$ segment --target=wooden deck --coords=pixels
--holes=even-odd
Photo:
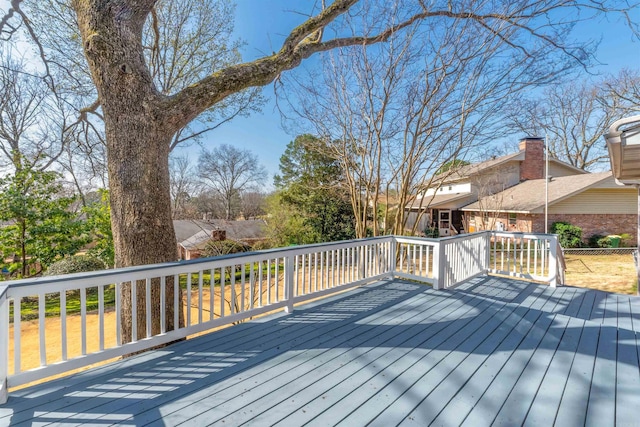
[[[436,291],[427,286],[398,280],[381,282],[298,308],[292,315],[279,314],[237,326],[62,379],[11,393],[8,403],[0,407],[0,425],[195,425],[317,426],[470,425],[640,426],[640,370],[639,366],[640,298],[569,287],[554,288],[495,277],[479,277],[454,290]]]

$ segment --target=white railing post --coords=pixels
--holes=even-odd
[[[445,244],[440,239],[434,247],[433,258],[433,269],[434,289],[443,289],[445,286]]]
[[[292,313],[294,309],[294,303],[293,305],[294,297],[294,276],[294,255],[287,255],[284,259],[284,282],[285,300],[288,302],[284,309],[286,313]]]
[[[0,404],[6,403],[8,396],[8,387],[7,383],[8,371],[9,327],[9,301],[6,295],[7,291],[7,285],[0,285]]]
[[[558,266],[557,251],[558,245],[556,236],[550,236],[548,241],[549,247],[549,285],[554,289],[557,285],[557,272]]]
[[[392,280],[394,278],[397,266],[396,263],[396,253],[397,247],[396,236],[391,236],[390,247],[388,257],[389,272],[389,276]]]
[[[485,264],[482,269],[483,269],[483,274],[488,274],[490,267],[491,245],[491,241],[492,233],[489,231],[485,231],[485,251],[486,251],[484,259]]]
[[[368,253],[367,246],[365,245],[361,245],[357,247],[358,253],[358,269],[359,275],[358,279],[363,280],[366,276],[366,261]]]

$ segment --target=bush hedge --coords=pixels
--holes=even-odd
[[[551,232],[558,235],[560,245],[564,248],[578,248],[583,246],[582,237],[582,229],[579,227],[570,224],[566,222],[554,222],[551,227]]]
[[[44,275],[49,276],[59,275],[91,271],[102,270],[106,268],[105,263],[99,259],[88,255],[76,255],[64,258],[50,265]]]

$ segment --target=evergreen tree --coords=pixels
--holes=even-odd
[[[295,209],[302,218],[302,222],[311,232],[313,242],[323,242],[350,239],[355,237],[354,216],[353,210],[348,198],[348,194],[343,185],[344,176],[339,161],[326,154],[323,149],[324,145],[323,141],[311,135],[305,134],[297,137],[289,143],[280,161],[280,174],[275,176],[274,183],[280,194],[281,202]]]
[[[69,208],[74,201],[73,197],[61,197],[61,186],[55,181],[60,177],[54,172],[40,171],[25,162],[22,167],[13,174],[0,178],[0,220],[6,224],[0,229],[0,262],[3,272],[19,277],[27,277],[39,274],[51,263],[65,256],[74,254],[90,240],[84,231],[84,225]]]

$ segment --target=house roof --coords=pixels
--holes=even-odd
[[[510,161],[519,161],[524,160],[524,150],[519,152],[515,153],[490,159],[482,162],[469,164],[455,167],[447,171],[435,176],[433,180],[434,184],[442,184],[462,180],[486,170]]]
[[[406,209],[429,209],[427,208],[435,209],[444,205],[449,205],[449,208],[453,209],[457,209],[468,204],[476,199],[475,194],[468,192],[460,192],[462,193],[447,194],[431,196],[425,196],[421,198],[415,198],[410,204],[406,205]]]
[[[216,219],[208,221],[192,220],[173,220],[177,240],[180,244],[187,249],[196,249],[210,240],[212,231],[218,229],[226,231],[226,239],[238,241],[247,241],[265,238],[264,226],[265,224],[263,220],[251,220],[231,221]]]
[[[508,162],[521,161],[525,161],[525,151],[523,150],[516,153],[494,158],[481,162],[460,166],[438,175],[434,177],[432,187],[468,179],[468,178]],[[555,158],[550,158],[549,162],[573,171],[577,174],[584,174],[588,172]]]
[[[545,179],[538,179],[525,181],[496,194],[483,197],[479,200],[462,208],[463,211],[477,211],[534,213],[541,211],[545,204]],[[607,185],[609,181],[614,182],[611,172],[602,172],[600,173],[590,173],[553,178],[549,183],[548,190],[548,204],[552,205],[595,186],[615,187]]]

